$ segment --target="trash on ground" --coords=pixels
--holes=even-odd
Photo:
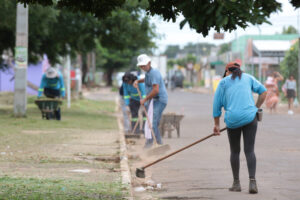
[[[144,187],[140,186],[141,187],[135,187],[134,190],[136,192],[142,192],[146,190]]]
[[[89,169],[77,169],[73,170],[68,170],[72,172],[83,173],[89,173],[92,171]]]

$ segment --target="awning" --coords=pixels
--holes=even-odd
[[[213,61],[215,62],[210,62],[210,65],[225,65],[223,61]]]
[[[282,40],[254,40],[253,43],[253,51],[257,54],[261,53],[261,56],[264,57],[283,57],[285,56],[285,52],[289,50],[291,46],[291,42],[290,41]]]

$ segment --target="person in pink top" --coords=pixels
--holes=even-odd
[[[265,81],[265,86],[267,89],[266,106],[270,111],[272,114],[272,112],[276,112],[277,105],[279,101],[279,96],[278,81],[282,81],[283,79],[282,75],[278,72],[274,72],[272,76],[268,76],[266,82]]]

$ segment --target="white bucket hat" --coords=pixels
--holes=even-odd
[[[146,65],[151,61],[150,57],[145,54],[142,54],[138,56],[137,59],[137,64],[138,68],[140,66]]]
[[[49,78],[54,78],[58,77],[58,73],[56,69],[52,67],[49,67],[46,71],[46,77]]]

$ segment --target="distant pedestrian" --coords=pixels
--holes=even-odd
[[[140,107],[140,100],[139,94],[137,90],[133,85],[134,81],[138,80],[137,76],[136,76],[129,72],[126,72],[122,79],[123,81],[123,93],[126,107],[127,106],[129,106],[130,111],[131,115],[131,124],[132,132],[138,121],[139,119],[138,115]],[[145,87],[144,83],[139,83],[138,86],[141,93],[141,95],[144,99],[146,97],[145,92]],[[134,133],[138,134],[143,132],[144,123],[140,126],[138,123]],[[143,118],[143,122],[145,122],[146,118],[144,116]]]
[[[282,81],[283,79],[282,75],[278,72],[273,72],[272,76],[268,76],[266,82],[265,81],[265,86],[267,89],[266,106],[270,111],[272,114],[272,112],[276,112],[277,107],[279,100],[279,96],[278,81]]]
[[[161,118],[163,112],[167,104],[168,98],[167,91],[165,87],[165,84],[160,72],[156,69],[152,68],[151,64],[151,60],[150,57],[145,54],[143,54],[138,56],[137,61],[138,61],[137,66],[141,68],[142,70],[146,72],[146,74],[145,79],[141,79],[134,82],[134,86],[137,87],[138,83],[142,83],[145,82],[146,92],[146,97],[139,102],[143,105],[148,101],[153,101],[153,118],[152,125],[156,139],[158,144],[162,144],[162,141],[161,136],[159,130],[159,125]],[[149,148],[152,146],[153,142],[153,138],[146,140],[145,148]]]
[[[288,79],[286,81],[283,86],[285,95],[287,97],[288,101],[288,114],[292,115],[294,113],[293,110],[293,106],[294,100],[297,96],[297,87],[296,80],[295,80],[293,75],[290,75]]]
[[[240,143],[241,135],[243,132],[244,150],[246,157],[249,175],[249,193],[257,193],[258,191],[255,178],[256,168],[256,159],[254,151],[255,138],[257,129],[257,122],[256,113],[263,103],[266,97],[266,88],[252,76],[241,71],[240,66],[237,62],[229,62],[226,66],[224,77],[220,82],[215,93],[213,105],[214,128],[213,130],[216,135],[220,135],[220,127],[219,125],[223,107],[225,111],[225,123],[226,123],[231,152],[230,159],[233,176],[233,184],[229,191],[241,191],[241,187],[239,178],[240,160],[239,158],[240,154]],[[255,105],[252,93],[253,92],[260,94]]]
[[[65,90],[63,77],[61,73],[56,69],[52,67],[49,67],[43,75],[42,78],[39,90],[38,91],[38,98],[40,98],[42,96],[43,92],[45,96],[49,98],[60,98],[60,97],[64,98],[65,96]],[[55,111],[55,117],[57,120],[61,120],[61,112],[59,107],[58,110]]]

